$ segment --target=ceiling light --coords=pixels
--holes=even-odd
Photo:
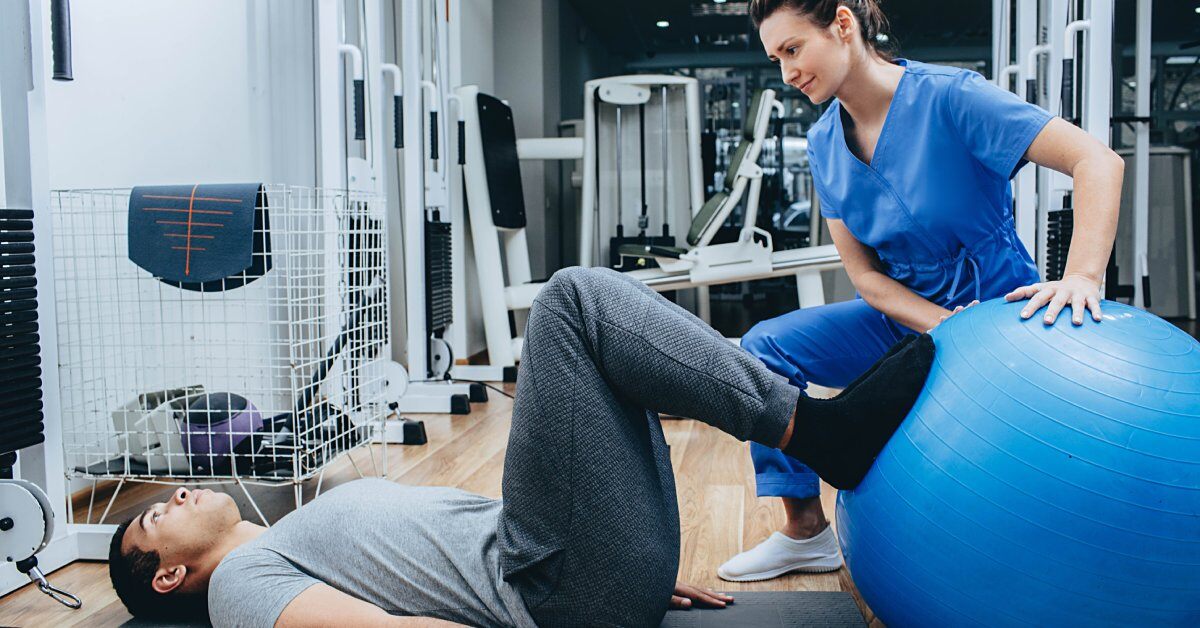
[[[669,23],[668,21],[664,20],[660,20],[656,22],[657,27],[662,28],[668,28],[670,24]]]
[[[1198,13],[1200,13],[1200,6],[1199,6],[1195,8],[1195,12]]]
[[[717,4],[723,4],[727,1],[725,0],[714,0],[714,3]],[[1200,8],[1198,8],[1198,11],[1200,11]]]

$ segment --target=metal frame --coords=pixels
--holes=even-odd
[[[35,208],[34,227],[39,251],[35,266],[39,288],[38,315],[41,339],[45,439],[43,444],[21,450],[15,477],[30,481],[44,489],[53,507],[52,515],[59,524],[51,541],[38,555],[41,571],[48,573],[78,559],[96,560],[105,558],[115,526],[70,524],[67,506],[70,497],[63,470],[65,466],[58,371],[52,365],[58,365],[57,313],[53,287],[55,275],[53,245],[49,236],[51,225],[45,104],[48,42],[45,37],[48,17],[45,2],[0,2],[0,110],[3,142],[0,157],[3,167],[0,185],[5,206]],[[12,563],[5,562],[0,568],[0,596],[29,583],[29,578],[18,572]]]
[[[1070,3],[1048,0],[1018,0],[1017,33],[1019,57],[1026,59],[1021,69],[1024,84],[1032,80],[1038,88],[1031,101],[1040,104],[1045,100],[1047,109],[1056,114],[1062,109],[1061,92],[1062,59],[1084,58],[1080,105],[1077,109],[1081,128],[1107,146],[1111,146],[1114,90],[1113,41],[1114,0],[1083,0],[1083,16],[1068,22]],[[1138,0],[1135,54],[1136,108],[1133,123],[1136,129],[1134,172],[1125,174],[1133,177],[1134,192],[1133,217],[1133,306],[1145,307],[1145,286],[1148,269],[1149,160],[1151,32],[1152,0]],[[1022,172],[1017,177],[1015,195],[1018,234],[1026,246],[1034,250],[1039,270],[1044,277],[1047,269],[1046,238],[1048,214],[1062,208],[1065,195],[1073,190],[1074,183],[1069,176],[1039,166]],[[1075,38],[1081,31],[1084,35],[1084,46],[1076,51]],[[1046,33],[1047,42],[1036,41],[1038,31]],[[994,0],[995,8],[1010,0]]]
[[[435,0],[403,0],[401,73],[404,93],[410,96],[404,99],[402,212],[403,216],[408,370],[410,379],[408,391],[398,404],[401,412],[467,413],[475,384],[429,380],[426,374],[430,350],[430,333],[425,320],[425,222],[428,210],[437,209],[461,232],[451,205],[452,150],[447,129],[451,100],[449,88],[453,81],[449,56],[450,16],[438,12],[439,2]],[[437,160],[430,158],[426,136],[426,114],[439,113],[436,128],[429,129],[437,138],[441,151]],[[461,235],[452,234],[452,247],[461,243]],[[455,277],[461,275],[461,261],[453,265]],[[455,320],[461,321],[461,307],[456,307]]]
[[[1144,309],[1146,298],[1143,278],[1148,277],[1149,268],[1148,263],[1149,203],[1149,173],[1150,151],[1149,143],[1150,121],[1150,85],[1152,0],[1137,0],[1137,28],[1135,44],[1135,111],[1136,123],[1134,185],[1133,243],[1134,247],[1134,306]]]
[[[1024,92],[1030,79],[1036,80],[1037,71],[1036,64],[1031,68],[1028,60],[1035,47],[1040,45],[1037,32],[1038,16],[1038,0],[1017,0],[1015,26],[1016,32],[1016,48],[1013,60],[1017,67],[1017,94],[1023,98],[1027,96]],[[1014,182],[1014,215],[1018,236],[1032,257],[1036,253],[1037,225],[1037,202],[1036,193],[1037,171],[1036,167],[1028,167],[1022,169]]]
[[[686,118],[689,122],[687,130],[688,160],[687,165],[689,198],[692,216],[699,210],[705,203],[700,148],[701,122],[699,85],[696,79],[669,75],[628,75],[589,80],[584,85],[584,126],[585,132],[582,177],[581,228],[579,261],[581,266],[588,267],[595,265],[596,261],[593,257],[593,244],[597,233],[601,233],[601,241],[614,234],[605,232],[599,221],[600,209],[596,202],[598,182],[596,178],[597,150],[595,111],[590,104],[594,101],[596,91],[605,85],[627,85],[642,86],[683,85],[685,92]]]

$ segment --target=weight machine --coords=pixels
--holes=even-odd
[[[1150,304],[1148,264],[1149,160],[1150,39],[1152,0],[1137,0],[1136,77],[1136,110],[1134,116],[1112,116],[1114,0],[995,0],[993,4],[993,75],[1000,88],[1009,89],[1088,132],[1109,147],[1113,123],[1129,123],[1136,127],[1135,167],[1124,175],[1133,179],[1132,236],[1133,283],[1127,286],[1119,283],[1114,251],[1106,276],[1104,294],[1108,299],[1124,299],[1141,308]],[[1047,281],[1062,278],[1073,231],[1073,183],[1069,176],[1041,167],[1023,169],[1014,182],[1015,214],[1018,234],[1038,264],[1039,272]]]

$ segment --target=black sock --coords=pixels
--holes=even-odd
[[[922,390],[933,360],[934,342],[927,333],[911,339],[904,339],[849,387],[833,399],[822,400],[801,396],[797,408],[795,426],[790,440],[782,451],[803,462],[835,488],[846,490],[856,486],[870,468],[879,452],[906,416]]]
[[[907,346],[913,341],[917,339],[918,335],[914,334],[907,334],[898,341],[878,360],[873,364],[863,373],[849,384],[843,388],[842,394],[846,394],[851,390],[857,387],[858,384],[872,376],[881,364]]]

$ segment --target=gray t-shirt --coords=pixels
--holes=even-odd
[[[272,627],[286,606],[305,589],[322,582],[397,615],[427,616],[475,626],[535,626],[519,593],[501,577],[496,529],[502,502],[450,488],[406,486],[379,479],[363,479],[341,485],[286,516],[254,540],[232,551],[213,572],[208,593],[210,619],[214,626]]]

